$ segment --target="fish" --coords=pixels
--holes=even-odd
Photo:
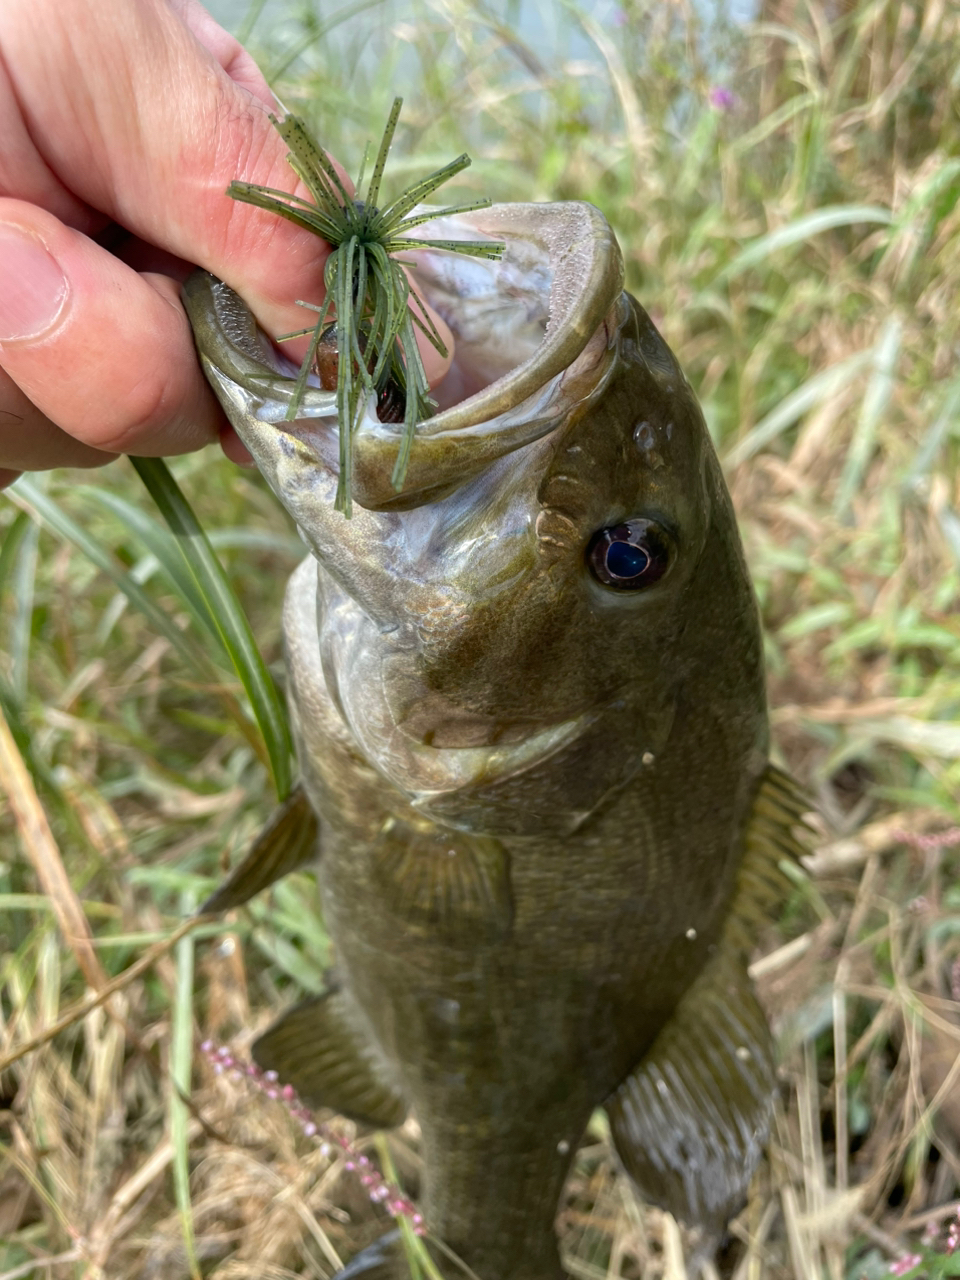
[[[577,1146],[595,1109],[605,1108],[617,1157],[643,1197],[688,1225],[706,1256],[742,1204],[768,1132],[777,1074],[771,1034],[746,969],[757,931],[788,890],[787,865],[801,857],[804,799],[795,783],[771,763],[761,628],[730,497],[698,401],[664,338],[624,285],[623,256],[609,223],[588,203],[506,204],[434,221],[420,235],[502,240],[500,262],[433,251],[411,253],[419,288],[450,327],[457,347],[449,376],[434,390],[438,411],[418,424],[402,489],[391,482],[403,425],[380,420],[373,396],[355,428],[352,519],[334,511],[339,437],[334,394],[314,379],[292,421],[287,420],[296,370],[264,335],[240,297],[206,272],[193,275],[184,289],[201,363],[226,413],[310,550],[287,586],[283,618],[289,703],[302,783],[205,909],[232,907],[311,860],[337,964],[328,989],[281,1014],[254,1045],[253,1056],[310,1102],[383,1130],[415,1113],[423,1137],[422,1209],[441,1275],[460,1276],[453,1254],[480,1280],[557,1280],[564,1275],[553,1222]],[[395,1233],[360,1251],[340,1280],[399,1280],[408,1273]]]

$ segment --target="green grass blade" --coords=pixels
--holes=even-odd
[[[938,455],[945,444],[950,432],[960,417],[960,374],[950,380],[943,394],[939,411],[926,433],[923,442],[902,482],[905,491],[916,491],[931,470]]]
[[[766,116],[752,129],[742,135],[730,144],[730,155],[743,155],[764,141],[801,113],[813,109],[816,100],[812,93],[805,91],[797,94]]]
[[[405,1216],[400,1216],[397,1221],[406,1263],[410,1272],[411,1280],[424,1276],[429,1280],[443,1280],[443,1277],[427,1250],[424,1240],[417,1235],[410,1220]],[[379,1133],[375,1136],[374,1141],[384,1178],[395,1187],[399,1185],[396,1169],[391,1156],[387,1139],[385,1134]],[[464,1266],[462,1270],[465,1276],[472,1275]]]
[[[237,41],[242,45],[246,45],[266,5],[267,0],[250,0],[248,10],[236,32]]]
[[[12,599],[9,611],[9,625],[7,639],[13,695],[22,703],[27,694],[29,659],[32,629],[39,541],[39,529],[36,524],[28,521],[26,528],[11,529],[9,536],[11,546],[7,547],[5,538],[3,571],[4,579],[9,572]],[[46,476],[38,484],[39,488],[46,489]]]
[[[23,475],[7,492],[14,502],[37,521],[73,545],[114,582],[127,598],[149,621],[159,635],[163,635],[189,664],[208,675],[209,667],[203,654],[154,602],[134,579],[96,540],[77,524],[44,492],[33,478]]]
[[[894,220],[890,210],[878,206],[862,205],[825,206],[755,240],[739,253],[718,275],[717,282],[731,280],[750,268],[757,265],[781,249],[809,240],[814,236],[838,227],[862,224],[877,224],[888,225]]]
[[[274,681],[267,670],[242,608],[216,556],[192,510],[163,461],[159,459],[131,458],[133,464],[176,538],[179,551],[205,603],[211,621],[247,694],[253,713],[264,739],[276,791],[280,799],[286,798],[292,783],[290,761],[292,746],[287,718]]]
[[[175,949],[176,985],[172,1016],[170,1059],[171,1085],[169,1107],[170,1134],[173,1151],[172,1169],[176,1204],[179,1212],[183,1242],[191,1280],[203,1280],[196,1254],[189,1182],[189,1111],[183,1099],[191,1094],[193,1030],[194,937],[188,932],[177,944]],[[181,894],[181,912],[186,919],[194,913],[197,897],[190,891]]]
[[[957,563],[958,568],[960,568],[960,517],[950,506],[946,506],[938,512],[938,520],[945,540]]]
[[[75,816],[66,799],[49,764],[35,748],[33,737],[23,714],[23,708],[14,691],[5,678],[0,673],[0,711],[21,754],[39,789],[43,790],[45,797],[55,806],[58,816],[68,827],[75,836],[82,839],[82,834]]]
[[[861,485],[875,445],[878,427],[886,412],[893,393],[897,362],[900,354],[903,329],[902,321],[895,316],[888,319],[876,347],[873,370],[866,389],[859,418],[844,465],[837,491],[834,509],[838,520],[848,519],[854,495]]]
[[[0,547],[0,603],[9,581],[11,589],[11,601],[5,613],[10,620],[6,641],[6,647],[11,659],[11,679],[18,699],[22,700],[26,690],[26,659],[30,632],[23,627],[21,592],[25,563],[36,565],[38,528],[25,512],[20,511],[7,531]]]
[[[384,0],[358,0],[360,2],[345,6],[332,15],[326,22],[310,30],[308,35],[284,55],[283,60],[267,71],[265,77],[269,83],[273,84],[286,73],[293,63],[312,46],[319,43],[332,31],[342,24],[370,9],[380,7]]]
[[[835,396],[869,364],[875,355],[872,348],[830,366],[814,375],[786,397],[724,456],[724,465],[731,469],[738,466],[769,445],[809,411],[829,397]]]
[[[220,633],[210,617],[209,609],[195,578],[188,569],[174,536],[148,514],[113,492],[93,486],[81,486],[78,491],[85,498],[96,503],[114,515],[125,528],[137,538],[156,559],[180,597],[184,607],[201,629],[220,641]],[[222,655],[227,658],[226,650],[221,647]]]
[[[32,526],[31,518],[24,512],[20,510],[7,530],[0,548],[0,593],[3,592],[14,571],[17,560],[17,554],[25,535]]]

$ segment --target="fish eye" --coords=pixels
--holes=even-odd
[[[653,521],[645,519],[635,519],[596,532],[589,542],[586,553],[587,563],[594,577],[604,585],[620,590],[638,590],[649,586],[660,580],[669,568],[671,557],[671,543],[664,530]]]

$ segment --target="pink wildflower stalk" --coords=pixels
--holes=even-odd
[[[891,838],[897,841],[922,851],[930,851],[941,848],[950,848],[960,845],[960,827],[955,826],[940,832],[923,834],[902,829],[891,831]]]
[[[372,1202],[383,1206],[392,1217],[409,1219],[416,1234],[424,1235],[426,1231],[422,1216],[411,1201],[398,1188],[387,1182],[368,1156],[358,1150],[345,1138],[326,1125],[316,1121],[312,1112],[301,1100],[291,1085],[280,1082],[276,1071],[264,1071],[254,1063],[241,1061],[227,1048],[207,1039],[200,1046],[217,1075],[228,1073],[236,1079],[244,1079],[266,1098],[280,1102],[307,1138],[313,1141],[325,1158],[331,1157],[336,1147],[344,1155],[344,1169],[356,1174]]]
[[[948,1231],[946,1243],[946,1253],[951,1256],[960,1246],[960,1209],[951,1223]]]
[[[921,1254],[908,1254],[903,1256],[890,1266],[890,1273],[896,1276],[902,1276],[914,1268],[921,1263],[923,1259]]]

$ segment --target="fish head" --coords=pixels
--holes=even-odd
[[[428,818],[491,835],[563,834],[579,827],[611,795],[657,764],[676,736],[676,718],[695,711],[712,724],[743,722],[753,750],[763,703],[758,624],[729,497],[696,399],[670,350],[641,306],[623,290],[620,250],[603,217],[589,205],[519,205],[437,220],[423,235],[504,239],[502,262],[467,259],[433,250],[418,253],[417,283],[456,336],[456,356],[435,416],[419,425],[402,491],[390,484],[403,426],[379,422],[372,400],[354,434],[354,515],[347,521],[333,507],[339,469],[334,395],[309,389],[295,421],[285,421],[293,374],[258,330],[238,297],[210,276],[193,277],[186,295],[204,367],[233,424],[318,559],[319,655],[291,655],[291,660],[321,662],[330,694],[369,761]]]

